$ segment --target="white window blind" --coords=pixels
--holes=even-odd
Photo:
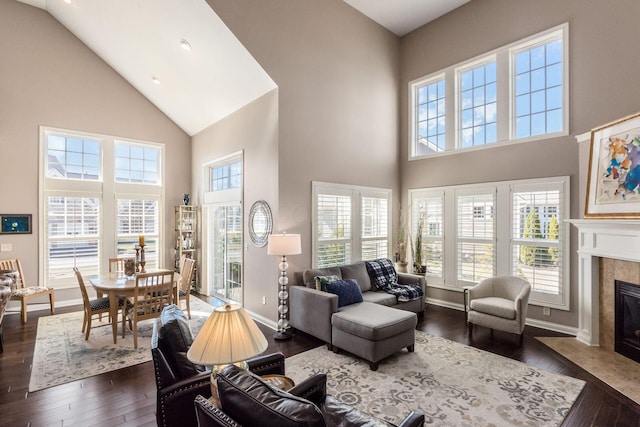
[[[145,235],[145,268],[157,268],[159,264],[158,262],[159,218],[159,200],[133,199],[117,199],[117,241],[116,243],[118,255],[132,253],[132,249],[138,244],[140,235]]]
[[[458,281],[477,282],[485,278],[495,276],[495,227],[494,214],[495,196],[494,192],[481,194],[457,194],[457,267]]]
[[[100,199],[96,197],[69,197],[59,196],[47,198],[48,222],[47,262],[48,280],[53,281],[67,277],[70,271],[75,267],[81,268],[84,274],[99,274],[100,236]]]
[[[363,196],[361,200],[362,206],[361,212],[362,214],[362,260],[371,260],[373,259],[387,257],[389,252],[389,234],[388,236],[389,224],[388,199],[384,197]]]
[[[426,266],[426,275],[435,278],[439,278],[441,283],[443,276],[444,246],[443,232],[444,234],[444,201],[442,192],[438,192],[433,195],[416,195],[412,201],[412,219],[413,217],[411,250],[413,260],[415,263],[417,250],[421,250],[421,256],[422,264]],[[417,236],[421,236],[420,248],[415,247],[418,241]]]
[[[561,191],[558,185],[550,184],[547,189],[520,187],[514,186],[512,196],[512,274],[522,277],[532,285],[532,291],[538,299],[554,301],[562,298],[563,259],[564,255],[563,246],[564,233],[562,233],[564,214]]]
[[[353,187],[345,185],[313,182],[313,236],[314,267],[321,268],[345,264],[361,260],[389,257],[390,245],[390,209],[391,191],[366,187]]]

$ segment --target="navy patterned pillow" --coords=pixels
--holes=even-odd
[[[382,289],[392,284],[397,284],[398,277],[393,264],[390,259],[381,259],[383,258],[370,261],[366,261],[366,267],[370,277],[371,277],[372,281],[377,288]]]
[[[363,302],[362,293],[358,284],[354,279],[345,279],[326,283],[326,291],[338,295],[338,307],[341,307],[357,303]]]

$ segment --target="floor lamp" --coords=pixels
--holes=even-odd
[[[288,268],[287,255],[301,254],[301,242],[299,234],[284,234],[273,234],[268,237],[268,246],[267,251],[268,255],[278,255],[282,257],[279,267],[281,272],[279,280],[280,290],[278,294],[279,299],[278,314],[278,330],[274,337],[277,340],[285,340],[292,337],[287,333],[288,323],[287,317],[288,309],[287,303],[288,299],[288,293],[287,288],[288,280],[286,271]]]

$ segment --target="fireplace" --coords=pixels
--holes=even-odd
[[[615,351],[630,358],[636,362],[640,362],[640,285],[636,285],[616,279],[615,284]]]

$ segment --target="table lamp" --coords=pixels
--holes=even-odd
[[[260,354],[266,350],[268,343],[264,335],[255,322],[240,305],[228,305],[216,307],[204,324],[187,353],[187,358],[193,363],[212,366],[211,380],[212,384],[212,392],[217,400],[217,389],[215,377],[218,372],[229,364],[234,364],[244,369],[248,367],[246,360]]]
[[[281,273],[278,281],[280,285],[278,313],[279,317],[278,324],[278,330],[274,337],[277,340],[285,340],[291,338],[287,331],[288,323],[287,319],[288,305],[287,307],[288,293],[287,288],[288,280],[286,271],[288,268],[287,255],[301,254],[301,242],[299,234],[286,234],[286,232],[282,234],[273,234],[268,237],[268,246],[267,251],[268,255],[278,255],[283,256],[279,265]]]

